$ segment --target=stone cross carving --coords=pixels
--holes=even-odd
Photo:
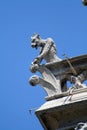
[[[67,60],[62,60],[57,56],[56,51],[56,47],[54,41],[53,42],[52,38],[42,39],[38,34],[34,34],[33,38],[32,36],[31,39],[31,47],[36,49],[40,48],[40,53],[34,60],[31,65],[30,69],[32,73],[38,72],[37,71],[41,73],[42,77],[40,77],[36,75],[32,76],[29,81],[32,86],[39,84],[43,87],[46,92],[48,96],[49,97],[50,97],[56,94],[56,95],[58,94],[60,95],[65,92],[69,92],[69,87],[68,89],[67,81],[69,81],[73,84],[72,87],[73,88],[77,89],[86,87],[86,85],[82,83],[87,79],[87,55],[85,55],[69,59],[68,61],[72,64],[73,64],[74,69],[76,70],[76,74],[73,73],[72,70],[67,62]],[[41,64],[41,63],[44,58],[46,60],[46,64]]]

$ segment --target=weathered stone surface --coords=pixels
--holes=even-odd
[[[86,85],[82,83],[86,80],[87,80],[87,55],[83,55],[81,56],[80,56],[72,58],[69,59],[70,62],[73,66],[77,74],[78,75],[73,74],[72,70],[67,62],[67,60],[63,60],[59,62],[60,61],[56,62],[58,61],[48,63],[44,65],[39,65],[35,64],[31,65],[31,70],[34,74],[37,70],[38,71],[42,74],[42,78],[39,77],[39,82],[37,84],[40,84],[45,90],[48,96],[51,97],[55,96],[59,94],[59,96],[64,94],[64,92],[67,93],[69,86],[67,85],[67,81],[69,81],[73,84],[72,87],[74,87],[78,89],[78,88],[82,88],[86,87]],[[34,84],[37,85],[34,83],[33,82],[36,81],[31,78],[30,82],[32,82],[32,84],[30,85]],[[36,79],[37,81],[37,76]],[[35,80],[35,77],[34,78]],[[47,86],[49,87],[46,87]]]
[[[45,130],[67,130],[71,129],[75,130],[74,129],[77,124],[77,123],[82,122],[86,122],[87,120],[87,88],[82,88],[77,91],[77,90],[74,91],[72,95],[70,95],[60,98],[54,100],[48,101],[39,108],[36,112],[36,114]]]

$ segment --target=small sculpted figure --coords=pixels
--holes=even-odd
[[[36,50],[39,46],[40,48],[40,52],[39,56],[38,56],[34,59],[33,64],[38,64],[39,65],[43,59],[45,59],[47,63],[48,62],[60,61],[61,59],[57,57],[56,52],[56,47],[53,40],[51,39],[53,38],[41,39],[41,38],[38,34],[34,34],[33,38],[32,36],[31,39],[31,44],[32,48],[36,48]]]
[[[84,85],[83,83],[87,78],[87,72],[85,71],[82,72],[82,73],[76,76],[72,75],[69,76],[68,74],[67,79],[68,80],[72,83],[73,83],[73,86],[71,86],[78,89],[79,88],[86,88],[87,87],[85,83]]]

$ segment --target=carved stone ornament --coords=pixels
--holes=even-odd
[[[38,84],[40,84],[46,92],[49,98],[55,95],[59,95],[61,96],[66,93],[69,93],[71,91],[67,83],[69,81],[72,85],[71,89],[76,89],[85,88],[86,86],[86,85],[82,83],[87,79],[87,55],[84,55],[76,57],[63,60],[61,59],[57,56],[57,52],[55,44],[52,38],[42,39],[38,34],[34,34],[33,38],[32,36],[31,39],[31,47],[36,49],[40,48],[40,52],[38,56],[35,58],[30,67],[30,69],[32,73],[36,73],[38,71],[43,76],[41,77],[40,77],[36,75],[32,76],[29,81],[32,86],[34,86]],[[43,59],[46,60],[46,64],[41,64],[41,63]]]

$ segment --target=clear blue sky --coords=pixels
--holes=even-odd
[[[33,59],[38,55],[37,51],[31,48],[30,43],[30,37],[34,34],[32,33],[36,32],[40,34],[42,38],[52,37],[56,44],[58,52],[58,56],[63,59],[62,54],[65,53],[70,57],[76,56],[84,54],[87,54],[87,5],[86,7],[82,5],[82,1],[80,0],[0,0],[0,43],[1,47],[0,56],[1,60],[0,69],[1,74],[0,97],[0,130],[43,130],[42,126],[41,125],[35,115],[34,112],[30,115],[28,110],[32,108],[37,108],[41,106],[45,101],[44,97],[46,96],[46,95],[43,89],[39,86],[35,87],[31,87],[28,83],[28,79],[33,74],[29,71],[29,67]]]

